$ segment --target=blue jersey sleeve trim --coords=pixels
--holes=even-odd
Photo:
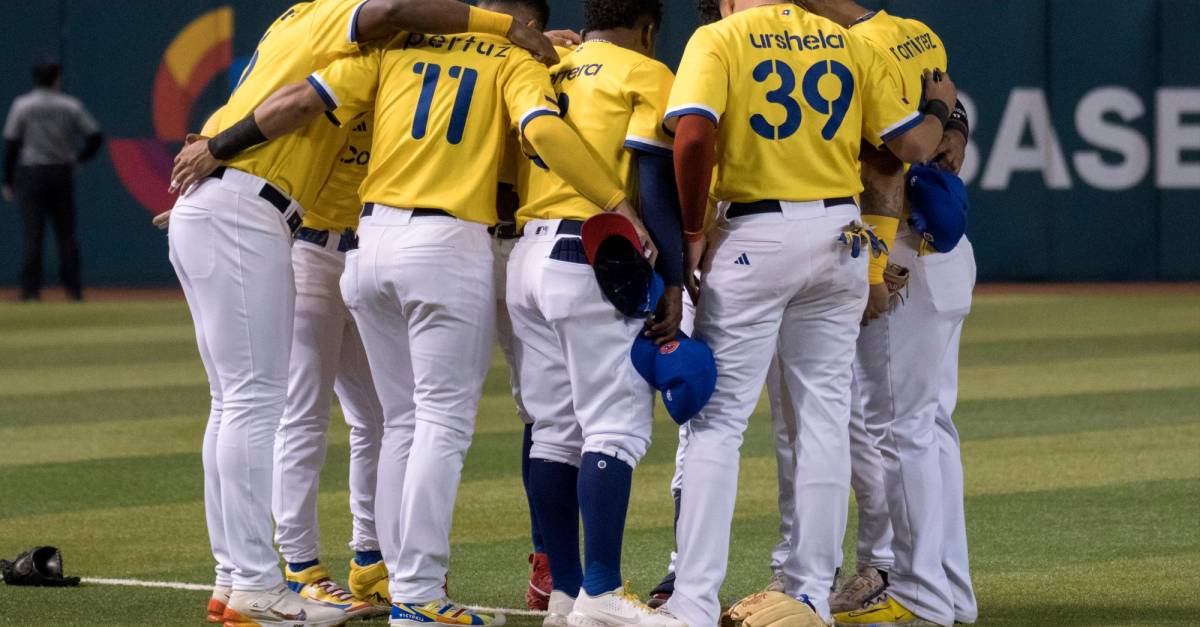
[[[337,100],[333,96],[329,89],[317,75],[314,74],[309,76],[306,80],[310,84],[320,97],[326,106],[327,110],[333,110],[338,108]]]
[[[661,156],[671,157],[674,153],[671,149],[631,139],[627,139],[624,143],[624,147],[630,150],[640,152]]]
[[[348,41],[351,43],[358,44],[357,35],[357,23],[360,12],[367,2],[367,0],[362,1],[364,2],[359,3],[353,12],[350,19],[349,28]]]
[[[537,108],[530,111],[521,119],[519,127],[521,133],[523,134],[527,126],[532,120],[542,116],[555,116],[559,115],[556,111],[548,108]]]
[[[892,128],[881,135],[881,140],[884,144],[901,136],[920,125],[923,121],[924,115],[915,112],[909,119]]]
[[[689,115],[697,115],[707,118],[715,124],[719,124],[719,117],[711,109],[695,106],[687,106],[669,111],[663,120],[668,120]]]

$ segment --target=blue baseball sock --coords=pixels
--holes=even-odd
[[[570,465],[541,459],[531,459],[529,476],[530,498],[541,532],[550,567],[554,588],[573,597],[577,596],[583,577],[579,553],[579,512],[577,492],[578,469]]]
[[[531,537],[534,553],[544,553],[545,549],[541,531],[534,511],[533,500],[530,489],[530,453],[532,446],[532,425],[524,425],[521,465],[522,478],[529,508],[531,527]]]
[[[632,467],[618,458],[598,453],[590,452],[583,455],[578,480],[579,505],[583,523],[585,544],[585,572],[583,587],[591,597],[609,592],[623,585],[620,567],[622,542],[631,488]]]
[[[381,551],[376,550],[374,551],[356,551],[354,559],[357,565],[365,567],[379,562],[383,560]]]
[[[310,568],[319,564],[319,559],[309,560],[311,561],[293,563],[289,561],[288,565],[289,569],[294,572],[298,572]]]

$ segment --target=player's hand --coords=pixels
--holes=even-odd
[[[923,74],[925,100],[940,100],[945,103],[949,110],[953,111],[957,98],[957,89],[955,84],[947,73],[936,70],[926,70]]]
[[[15,196],[14,191],[11,185],[4,184],[2,190],[2,194],[5,201],[10,203],[14,201]]]
[[[675,339],[682,321],[683,310],[682,299],[683,288],[679,286],[666,286],[654,316],[647,320],[645,335],[653,339],[660,346]]]
[[[962,133],[956,130],[948,130],[943,133],[941,142],[936,150],[933,161],[936,166],[943,170],[956,174],[960,173],[965,157],[967,139]]]
[[[514,44],[530,52],[535,59],[547,66],[553,66],[560,60],[550,39],[542,33],[526,25],[514,20],[507,35],[508,39]]]
[[[214,172],[221,164],[212,154],[208,147],[209,142],[208,138],[194,138],[189,136],[189,141],[175,158],[169,192],[185,194],[196,184]]]
[[[613,211],[629,219],[633,225],[642,246],[643,255],[653,267],[656,261],[658,252],[638,213],[627,200],[623,200]]]
[[[152,223],[157,229],[165,231],[168,230],[171,213],[171,209],[156,215],[152,218]]]
[[[707,238],[702,238],[696,241],[689,241],[685,243],[685,286],[694,305],[698,305],[700,296],[701,285],[700,280],[700,268],[707,249]]]
[[[544,35],[550,40],[553,45],[565,48],[570,48],[580,45],[583,41],[581,36],[574,31],[567,29],[561,30],[544,31]]]
[[[892,295],[891,291],[886,283],[880,283],[869,286],[868,298],[861,325],[866,327],[872,321],[888,313],[891,309]]]

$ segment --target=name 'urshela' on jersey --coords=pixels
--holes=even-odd
[[[785,30],[783,33],[751,34],[747,35],[752,47],[762,49],[777,49],[802,52],[826,49],[845,49],[844,35],[835,33],[827,34],[820,30],[813,34],[793,34]]]

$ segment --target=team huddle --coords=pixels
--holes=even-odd
[[[973,623],[977,613],[968,566],[961,461],[954,423],[959,339],[976,278],[958,169],[970,131],[939,38],[923,23],[865,9],[851,0],[699,0],[705,24],[691,36],[677,74],[653,57],[664,14],[661,0],[585,0],[583,32],[546,31],[550,7],[541,0],[316,0],[296,4],[270,25],[229,99],[177,156],[171,186],[180,196],[169,216],[170,256],[190,308],[213,399],[203,446],[206,516],[216,574],[207,620],[226,625],[336,626],[359,617],[388,615],[391,625],[504,625],[505,621],[447,598],[451,521],[494,343],[502,346],[523,431],[522,470],[533,548],[526,601],[547,627],[913,625]],[[719,595],[728,564],[742,438],[765,385],[770,400],[778,464],[781,535],[765,590],[723,609]],[[657,391],[680,430],[673,482],[676,552],[647,604],[623,586],[620,554],[634,470],[649,448]],[[344,589],[320,562],[317,495],[335,393],[350,428],[351,573]],[[839,582],[851,486],[859,508],[857,567]]]

